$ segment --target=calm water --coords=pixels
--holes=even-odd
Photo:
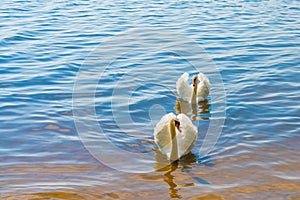
[[[0,86],[0,131],[1,135],[0,146],[0,195],[1,199],[166,199],[174,198],[195,199],[300,199],[300,136],[300,86],[300,0],[276,1],[153,1],[128,1],[114,3],[107,1],[33,1],[3,0],[0,10]],[[212,95],[207,104],[201,106],[192,117],[200,132],[196,145],[186,159],[176,164],[166,165],[161,170],[157,166],[165,162],[158,153],[152,137],[155,124],[164,113],[176,111],[176,80],[183,72],[196,73],[196,68],[206,73],[211,80],[214,94],[226,93],[225,122],[221,135],[212,151],[204,157],[198,154],[210,124],[219,118],[223,119],[221,100]],[[222,78],[223,87],[218,80]]]

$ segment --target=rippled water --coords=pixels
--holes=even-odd
[[[172,198],[195,199],[300,199],[299,131],[300,105],[299,81],[300,73],[300,2],[295,0],[279,1],[134,1],[118,2],[100,1],[10,1],[4,0],[0,9],[0,77],[1,92],[0,99],[0,158],[1,162],[0,195],[1,199],[147,199],[168,199]],[[160,156],[153,141],[153,128],[161,116],[168,112],[176,112],[176,80],[185,71],[195,75],[197,69],[206,73],[211,80],[214,93],[196,114],[190,112],[199,131],[197,144],[186,158],[178,163],[167,166]],[[214,94],[222,93],[222,87],[226,93],[226,115],[222,133],[212,151],[204,157],[198,153],[211,123],[222,117],[221,99],[215,98]],[[217,81],[219,74],[224,85]]]

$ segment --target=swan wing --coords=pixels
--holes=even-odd
[[[154,129],[154,140],[158,147],[161,152],[162,153],[166,155],[171,152],[171,139],[170,132],[169,123],[172,118],[177,117],[172,113],[170,113],[163,116]]]
[[[198,79],[200,80],[200,84],[199,84],[197,92],[198,100],[201,101],[205,100],[207,97],[209,93],[210,89],[210,83],[208,78],[202,73],[198,74]]]
[[[190,85],[188,83],[189,75],[186,71],[177,81],[176,86],[178,95],[183,99],[186,101],[189,101],[191,99],[192,93],[192,89]]]
[[[181,122],[182,130],[181,132],[177,134],[178,148],[178,153],[180,157],[190,152],[190,151],[195,144],[196,142],[198,133],[197,128],[188,117],[184,114],[180,114],[177,116],[180,122]]]

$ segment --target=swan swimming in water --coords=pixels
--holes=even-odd
[[[189,102],[190,103],[195,103],[206,100],[210,90],[210,83],[208,79],[203,73],[199,73],[198,75],[193,76],[193,81],[192,86],[188,84],[189,75],[186,71],[178,80],[176,84],[177,92],[180,97],[184,100]],[[198,86],[198,80],[200,80],[200,84]]]
[[[155,142],[159,148],[162,153],[167,156],[168,160],[173,161],[177,160],[184,155],[188,154],[196,142],[197,136],[197,127],[193,125],[191,120],[184,114],[180,114],[176,116],[175,114],[169,113],[162,117],[160,121],[157,124],[154,130],[154,136]]]

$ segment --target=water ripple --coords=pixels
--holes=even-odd
[[[0,122],[1,198],[31,198],[20,193],[32,192],[32,198],[55,198],[61,196],[74,199],[88,197],[98,198],[167,199],[169,194],[186,199],[204,198],[245,199],[250,198],[299,199],[299,127],[300,99],[299,95],[300,39],[300,4],[297,0],[279,1],[154,1],[86,1],[81,0],[69,1],[12,1],[4,0],[0,9],[0,73]],[[104,43],[119,35],[123,38],[112,42],[105,52],[109,55],[118,55],[102,74],[95,92],[95,109],[99,123],[115,145],[129,152],[138,152],[155,154],[152,133],[158,115],[173,111],[176,103],[176,79],[185,71],[195,73],[193,66],[187,61],[201,59],[204,54],[194,55],[190,43],[186,43],[184,37],[194,40],[211,59],[220,71],[226,89],[226,121],[222,134],[212,152],[206,158],[195,158],[189,165],[168,166],[172,172],[160,172],[138,175],[131,175],[110,170],[92,157],[81,143],[74,123],[72,106],[73,86],[77,73],[82,66],[87,66],[91,73],[96,75],[104,69],[103,61],[91,56]],[[200,147],[213,116],[220,116],[213,108],[221,102],[217,98],[203,115],[199,115],[199,138],[192,154]],[[126,126],[126,121],[117,125],[114,111],[120,114],[129,114],[135,126]],[[153,52],[151,48],[155,44],[170,44],[179,51],[171,52],[163,49]],[[86,84],[84,93],[74,94],[83,102],[90,99],[89,93],[93,85]],[[171,37],[160,37],[164,33],[141,31],[149,29],[170,31]],[[203,60],[197,67],[209,71],[211,66]],[[141,42],[131,41],[130,33],[146,39]],[[115,97],[120,101],[112,102],[116,82],[121,83]],[[185,36],[173,42],[173,36],[178,34]],[[126,95],[123,91],[131,91],[129,101]],[[123,126],[128,134],[124,133],[119,126]],[[49,192],[60,189],[61,193]],[[124,109],[129,105],[129,113]],[[83,113],[88,109],[81,107]],[[149,160],[143,160],[150,165]]]

